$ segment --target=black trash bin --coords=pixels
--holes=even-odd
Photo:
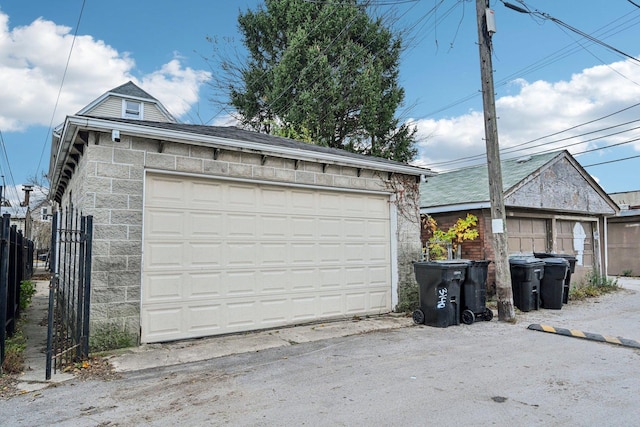
[[[540,252],[534,252],[534,257],[543,259],[548,258],[562,258],[566,259],[569,263],[569,269],[565,278],[563,288],[563,298],[562,300],[564,304],[568,303],[569,294],[570,290],[571,276],[575,272],[575,268],[577,260],[575,256],[567,254],[548,253]]]
[[[544,274],[540,286],[540,291],[541,307],[548,309],[562,309],[563,300],[564,284],[569,267],[569,262],[563,258],[544,258]]]
[[[488,272],[488,266],[491,261],[487,260],[481,260],[477,261],[473,260],[468,262],[466,277],[461,289],[461,321],[466,324],[471,324],[480,319],[487,321],[493,320],[493,311],[486,307],[486,284]]]
[[[513,293],[513,297],[515,306],[524,312],[540,309],[540,282],[544,274],[544,261],[533,257],[510,257],[509,259]]]
[[[467,263],[456,260],[448,260],[446,261],[420,262],[414,263],[414,270],[419,287],[419,308],[413,312],[413,319],[415,323],[438,327],[446,327],[452,325],[460,325],[460,311],[459,307],[460,295],[460,288],[465,279]]]

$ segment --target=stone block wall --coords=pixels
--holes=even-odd
[[[71,202],[85,214],[94,216],[94,240],[91,303],[91,317],[92,329],[111,324],[139,338],[140,330],[140,306],[144,172],[149,170],[269,181],[396,193],[398,272],[398,288],[415,285],[412,263],[420,255],[420,230],[417,197],[418,187],[414,177],[395,175],[347,166],[329,165],[261,155],[256,153],[169,142],[123,135],[119,142],[112,141],[109,133],[90,132],[88,145],[62,200],[62,206]]]

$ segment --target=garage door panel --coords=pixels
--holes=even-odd
[[[280,270],[264,270],[260,272],[260,282],[259,282],[263,294],[278,293],[286,293],[289,289],[289,283],[290,277],[287,269]]]
[[[150,273],[145,276],[146,286],[144,286],[144,292],[141,293],[142,302],[143,304],[157,302],[181,300],[183,287],[181,285],[184,279],[182,274]]]
[[[289,219],[289,226],[291,227],[292,233],[291,237],[295,239],[312,239],[316,237],[317,222],[315,218],[313,218],[306,216],[291,216]]]
[[[320,316],[316,312],[320,307],[317,300],[317,296],[310,295],[306,296],[295,297],[291,298],[292,312],[292,320],[296,321],[313,320]]]
[[[188,242],[187,244],[189,249],[188,252],[187,262],[184,262],[187,268],[195,267],[200,268],[215,268],[220,267],[221,263],[223,249],[223,245],[218,242]]]
[[[379,313],[391,309],[389,204],[387,196],[220,181],[187,177],[173,177],[167,180],[149,174],[145,183],[151,190],[145,192],[145,222],[141,321],[143,342],[154,342],[243,331],[332,317]],[[183,194],[169,207],[160,196],[167,181],[172,189],[180,188]]]
[[[200,334],[204,332],[211,333],[220,329],[221,325],[215,321],[221,318],[222,305],[217,304],[215,305],[199,305],[189,306],[188,310],[186,310],[186,332],[191,336]]]
[[[543,252],[547,251],[547,220],[536,218],[523,218],[511,217],[507,219],[508,249],[510,254],[524,253]]]
[[[366,223],[367,224],[366,233],[365,235],[372,239],[378,239],[383,242],[388,241],[389,234],[388,221],[368,219]]]
[[[209,239],[220,238],[223,234],[223,214],[212,212],[191,212],[186,214],[182,214],[188,231],[187,238],[194,239]],[[181,215],[177,211],[176,215]],[[176,234],[171,235],[178,237]],[[181,238],[184,236],[178,236]]]
[[[154,206],[165,207],[177,207],[184,206],[186,193],[184,190],[185,182],[180,179],[165,177],[154,177],[154,180],[148,180],[145,184],[145,199],[151,201]]]
[[[233,268],[255,268],[259,254],[259,246],[257,243],[249,242],[227,242],[225,246],[225,250],[222,255],[223,265]]]
[[[230,184],[225,187],[226,201],[227,202],[223,209],[228,210],[234,210],[248,212],[253,212],[256,210],[257,190],[254,185],[244,184]]]
[[[298,243],[290,243],[291,250],[290,259],[290,263],[294,265],[305,264],[311,264],[317,259],[316,254],[316,247],[315,243],[303,242]]]
[[[256,226],[257,216],[254,214],[237,214],[231,215],[227,214],[225,217],[225,222],[226,236],[232,238],[246,238],[254,240],[256,239]]]
[[[315,286],[316,270],[313,268],[297,268],[293,269],[290,269],[291,279],[289,282],[291,285],[291,292],[314,291]]]
[[[288,239],[290,234],[289,231],[290,227],[289,222],[287,217],[280,215],[281,216],[264,215],[258,220],[261,222],[261,226],[259,230],[261,238],[270,240],[277,239]]]
[[[206,298],[217,298],[221,296],[219,285],[221,279],[222,273],[218,272],[208,272],[206,273],[192,273],[188,274],[188,283],[191,289],[189,293],[189,298],[193,299]]]
[[[145,267],[150,270],[163,269],[167,270],[172,269],[181,268],[183,264],[185,245],[184,243],[176,242],[167,242],[159,241],[148,245],[145,252],[146,258]]]
[[[366,306],[367,293],[363,292],[351,293],[347,294],[345,299],[346,303],[346,314],[353,314],[360,313],[364,311]]]
[[[227,297],[244,296],[254,296],[256,287],[255,278],[255,273],[253,270],[235,271],[229,271],[224,274],[224,280],[226,291],[227,292],[223,295]]]
[[[191,209],[210,210],[216,210],[223,206],[223,186],[212,181],[208,182],[202,181],[187,181],[185,184],[185,196],[189,196],[188,202]]]
[[[343,250],[343,245],[338,243],[317,243],[318,253],[318,262],[320,265],[327,264],[339,264],[344,257]]]
[[[336,218],[331,218],[321,217],[317,219],[318,235],[319,240],[325,239],[332,240],[343,236],[343,220]]]
[[[147,235],[154,238],[169,237],[182,238],[185,231],[183,214],[179,212],[157,209],[148,213],[145,219],[145,231]]]

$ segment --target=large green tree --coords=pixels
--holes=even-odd
[[[400,121],[395,114],[404,99],[404,90],[398,85],[399,59],[402,47],[401,38],[383,24],[381,18],[372,18],[367,12],[366,5],[359,0],[321,1],[287,0],[266,0],[257,10],[239,14],[239,25],[248,53],[247,61],[236,68],[240,78],[228,86],[231,104],[239,113],[243,123],[258,131],[288,135],[303,135],[305,140],[327,146],[400,161],[409,161],[415,157],[415,129]]]

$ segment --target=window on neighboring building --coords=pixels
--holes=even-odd
[[[41,220],[44,221],[48,221],[51,219],[50,216],[49,208],[47,207],[42,207],[41,210]]]
[[[126,118],[138,119],[143,120],[143,106],[141,102],[139,102],[128,100],[123,100],[123,117]]]

